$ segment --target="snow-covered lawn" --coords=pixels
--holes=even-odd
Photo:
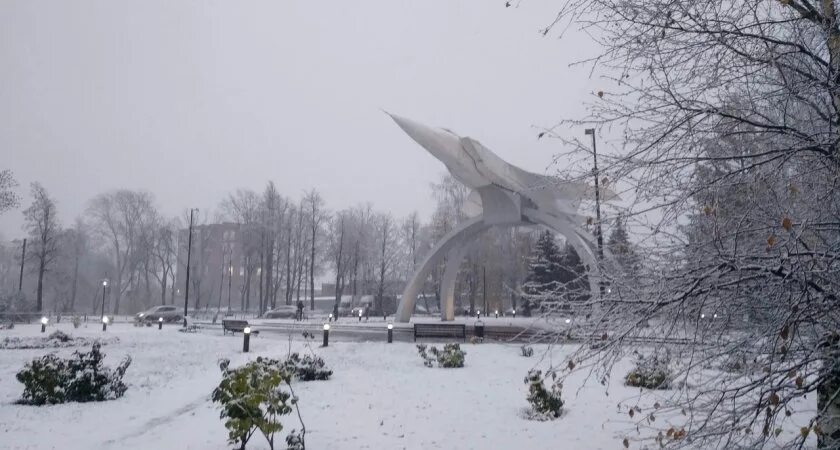
[[[521,448],[620,449],[627,430],[633,428],[624,407],[619,411],[618,402],[638,397],[638,390],[621,386],[621,376],[614,376],[608,389],[593,383],[581,388],[582,374],[564,389],[566,412],[562,418],[547,423],[523,419],[526,391],[523,379],[530,368],[559,360],[570,347],[536,347],[533,358],[522,358],[518,345],[465,344],[466,366],[462,369],[424,368],[413,344],[374,342],[331,342],[328,348],[318,348],[319,335],[312,346],[335,372],[330,380],[295,384],[307,430],[308,449],[512,449]],[[126,353],[135,359],[124,378],[130,389],[123,398],[109,402],[32,407],[13,404],[23,390],[13,375],[28,361],[51,350],[67,356],[73,349],[0,350],[0,448],[29,449],[226,449],[226,430],[208,396],[221,379],[216,361],[228,357],[234,366],[261,355],[281,358],[288,353],[289,341],[279,334],[252,338],[250,354],[241,353],[242,337],[223,336],[216,330],[190,334],[177,333],[175,326],[138,328],[125,324],[112,325],[105,334],[97,324],[74,330],[69,323],[48,327],[47,334],[58,328],[77,337],[114,336],[120,340],[103,346],[107,364],[114,367]],[[23,325],[0,332],[0,339],[7,336],[41,336],[39,325]],[[286,431],[300,426],[295,415],[283,416]],[[303,351],[305,342],[295,335],[292,350]],[[256,437],[249,448],[267,448]],[[623,376],[628,366],[618,368]]]

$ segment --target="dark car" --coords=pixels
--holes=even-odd
[[[182,320],[183,317],[182,310],[173,305],[159,305],[139,313],[135,317],[135,321],[148,322],[159,321],[162,317],[164,322],[176,322]]]
[[[265,312],[262,317],[267,319],[286,318],[292,318],[292,319],[297,317],[297,308],[292,305],[281,305],[273,309]]]

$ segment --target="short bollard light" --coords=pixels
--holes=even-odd
[[[481,311],[477,309],[476,314],[477,319],[480,319],[481,315]]]
[[[358,318],[359,318],[359,322],[361,322],[362,317],[363,313],[362,309],[359,309]]]
[[[248,351],[249,353],[249,344],[251,332],[251,328],[246,326],[243,330],[243,352],[247,353]]]
[[[328,346],[329,336],[330,325],[327,323],[323,325],[323,347],[327,347]]]
[[[393,324],[389,323],[387,326],[387,341],[388,343],[392,343],[393,341]]]
[[[332,322],[333,320],[333,315],[331,312],[329,315],[329,322]]]
[[[497,310],[495,310],[495,318],[498,318],[499,314],[499,311]]]
[[[516,316],[516,310],[514,309],[512,310],[513,318],[517,317]]]
[[[46,328],[46,326],[49,320],[45,315],[44,317],[42,317],[40,321],[41,323],[41,332],[44,333]]]
[[[103,326],[102,329],[103,332],[107,330],[107,326],[109,322],[109,318],[107,316],[103,316],[102,319]]]
[[[161,316],[158,321],[159,325],[159,330],[162,330],[163,320],[163,319]]]

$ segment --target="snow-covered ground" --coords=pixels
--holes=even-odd
[[[526,386],[522,381],[530,368],[558,361],[571,347],[535,347],[534,358],[522,358],[518,345],[488,344],[466,345],[466,366],[462,369],[424,368],[413,344],[374,342],[331,342],[328,348],[318,348],[319,335],[312,346],[335,372],[330,380],[295,384],[307,430],[307,447],[313,449],[500,449],[530,448],[621,449],[624,436],[631,438],[631,447],[640,448],[633,440],[637,435],[627,413],[627,404],[634,405],[640,391],[622,386],[620,376],[614,377],[607,389],[594,383],[581,387],[584,374],[579,374],[565,387],[566,413],[561,419],[545,423],[524,419]],[[23,392],[14,375],[26,362],[49,351],[70,355],[72,348],[49,350],[0,350],[0,449],[226,449],[226,431],[209,396],[221,378],[216,361],[228,357],[234,366],[261,355],[282,358],[289,350],[288,339],[276,334],[251,338],[251,353],[242,354],[242,336],[224,336],[217,329],[191,334],[178,333],[175,326],[144,328],[115,323],[105,334],[120,340],[103,346],[107,364],[114,367],[126,353],[134,359],[124,379],[130,388],[123,398],[108,402],[37,407],[12,404]],[[77,330],[64,323],[47,328],[48,333],[58,328],[75,336],[102,336],[101,326],[90,324]],[[6,336],[40,336],[40,326],[32,324],[0,332],[0,339]],[[301,427],[295,415],[283,416],[285,430]],[[297,335],[291,345],[294,352],[304,349],[305,342]],[[252,448],[267,448],[255,436]],[[623,376],[629,366],[616,368]]]

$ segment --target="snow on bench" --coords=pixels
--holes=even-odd
[[[238,331],[239,332],[244,332],[244,329],[250,326],[246,320],[234,319],[222,319],[223,334],[226,334],[228,330],[233,334]],[[251,333],[253,334],[257,334],[260,332],[256,330],[252,330]]]

